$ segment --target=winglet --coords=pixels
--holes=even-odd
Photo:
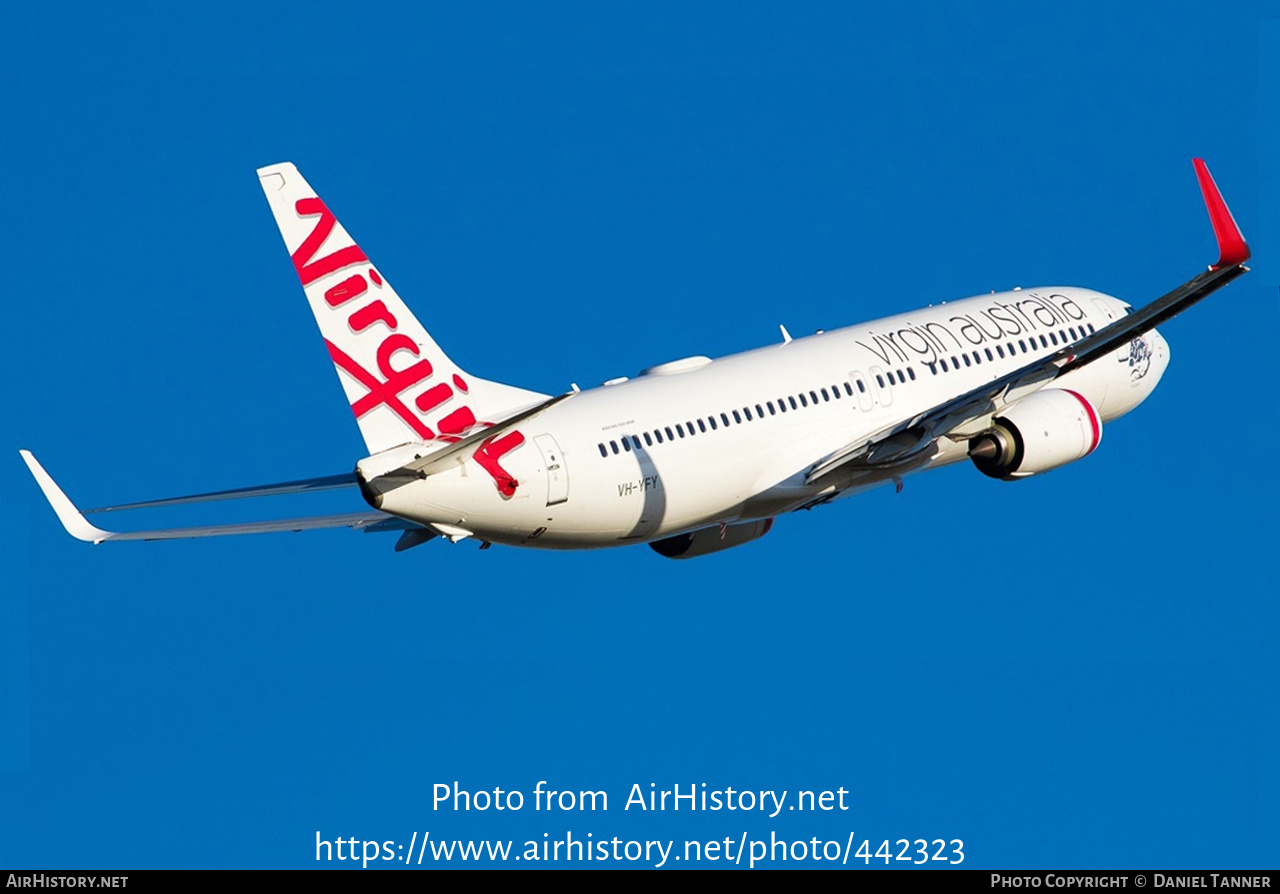
[[[82,541],[98,543],[111,539],[116,535],[111,532],[100,529],[90,524],[39,463],[31,452],[25,449],[19,451],[40,488],[66,530],[74,537]]]
[[[1227,206],[1203,159],[1195,158],[1193,163],[1220,250],[1220,259],[1209,269],[1218,269],[1242,264],[1250,258],[1251,254],[1242,234]]]

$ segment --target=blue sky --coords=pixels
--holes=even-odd
[[[8,384],[0,471],[0,867],[314,867],[314,835],[360,839],[602,837],[639,838],[964,839],[967,867],[1275,867],[1280,841],[1273,473],[1264,457],[1278,434],[1271,340],[1280,320],[1268,243],[1276,236],[1276,122],[1276,22],[1255,5],[1069,3],[1064,5],[924,3],[902,11],[841,4],[567,4],[451,9],[384,4],[5,9],[3,201],[10,318],[0,367]],[[1108,429],[1095,455],[1041,478],[1005,485],[958,466],[819,510],[783,518],[762,542],[690,563],[669,563],[643,548],[559,555],[438,543],[393,555],[393,538],[344,531],[91,548],[64,535],[16,454],[32,448],[74,499],[87,506],[349,470],[362,446],[254,176],[256,166],[293,160],[453,357],[475,374],[554,393],[690,354],[722,355],[773,341],[781,322],[797,335],[1012,285],[1078,284],[1144,303],[1216,258],[1189,158],[1205,156],[1256,253],[1253,273],[1164,327],[1173,363],[1154,396]],[[630,786],[706,783],[709,789],[848,790],[850,810],[794,815],[622,811]],[[605,789],[611,809],[592,814],[432,812],[433,784],[457,781],[466,789]],[[339,497],[301,511],[359,507]],[[138,524],[206,518],[176,511]]]

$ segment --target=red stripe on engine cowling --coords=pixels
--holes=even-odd
[[[1091,444],[1085,455],[1093,452],[1100,442],[1101,428],[1100,420],[1095,409],[1087,399],[1077,392],[1067,389],[1061,389],[1077,399],[1085,409],[1087,415],[1089,419],[1092,433]]]

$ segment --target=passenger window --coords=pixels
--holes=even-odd
[[[1041,344],[1042,348],[1048,348],[1048,343],[1046,338],[1044,335],[1040,335],[1039,337]]]
[[[631,452],[632,448],[630,442],[629,437],[625,436],[622,439],[623,449],[628,452]]]
[[[755,405],[757,417],[762,419],[764,415],[764,412],[760,404]]]
[[[816,405],[818,402],[818,398],[816,393],[811,390],[809,394],[812,404]]]
[[[947,363],[945,359],[940,361],[940,366],[943,373],[947,372],[948,368]]]
[[[668,441],[672,441],[675,440],[672,430],[669,426],[665,427],[665,431]]]
[[[717,429],[716,420],[714,416],[709,416],[708,420],[710,427],[713,431]]]
[[[998,355],[1002,360],[1005,356],[1002,346],[997,345],[996,351]]]
[[[676,431],[679,437],[682,439],[686,436],[684,428],[682,424],[677,423],[676,427]]]
[[[866,393],[866,389],[865,384],[860,378],[857,382],[858,391],[861,393]]]
[[[746,421],[752,421],[753,419],[751,412],[749,407],[744,407],[742,411]]]
[[[970,360],[970,356],[964,353],[963,358],[966,368],[972,365]]]
[[[726,428],[730,425],[728,417],[726,413],[721,413],[720,418],[723,424]]]
[[[913,367],[909,367],[907,371],[909,376],[912,381],[916,381],[916,375]]]
[[[1049,336],[1051,342],[1055,347],[1058,343],[1058,340],[1056,334],[1051,332]]]
[[[619,449],[616,441],[611,440],[609,443],[611,451],[615,455],[619,454]]]
[[[607,457],[607,451],[604,444],[600,443],[598,447],[601,457]]]
[[[793,396],[788,398],[789,403],[792,410],[797,410],[797,405],[796,398]]]
[[[697,421],[699,431],[706,434],[707,428],[703,419],[699,418]],[[714,427],[714,421],[713,424]]]
[[[734,410],[732,413],[735,423],[741,424],[743,420],[738,410]]]
[[[663,438],[661,430],[654,430],[653,434],[656,440],[659,444],[663,443]]]
[[[776,415],[775,407],[773,401],[768,401],[766,404],[770,415]]]
[[[849,382],[843,382],[843,386],[848,396],[853,396],[853,389]]]
[[[807,407],[808,405],[805,395],[802,392],[799,396],[799,399],[801,407]]]

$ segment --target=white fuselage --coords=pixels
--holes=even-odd
[[[993,293],[797,339],[718,359],[692,358],[655,367],[635,378],[584,391],[521,424],[522,443],[501,458],[501,465],[518,483],[513,494],[505,496],[474,460],[384,493],[379,508],[417,523],[453,526],[489,542],[545,548],[593,548],[648,541],[708,526],[764,518],[881,483],[890,475],[867,473],[806,486],[805,471],[845,446],[1048,355],[1125,315],[1127,304],[1088,289],[1057,287]],[[1049,386],[1082,393],[1106,422],[1130,411],[1154,389],[1168,362],[1168,346],[1154,329],[1103,359],[1068,373]],[[913,472],[966,458],[966,443],[945,440]]]

